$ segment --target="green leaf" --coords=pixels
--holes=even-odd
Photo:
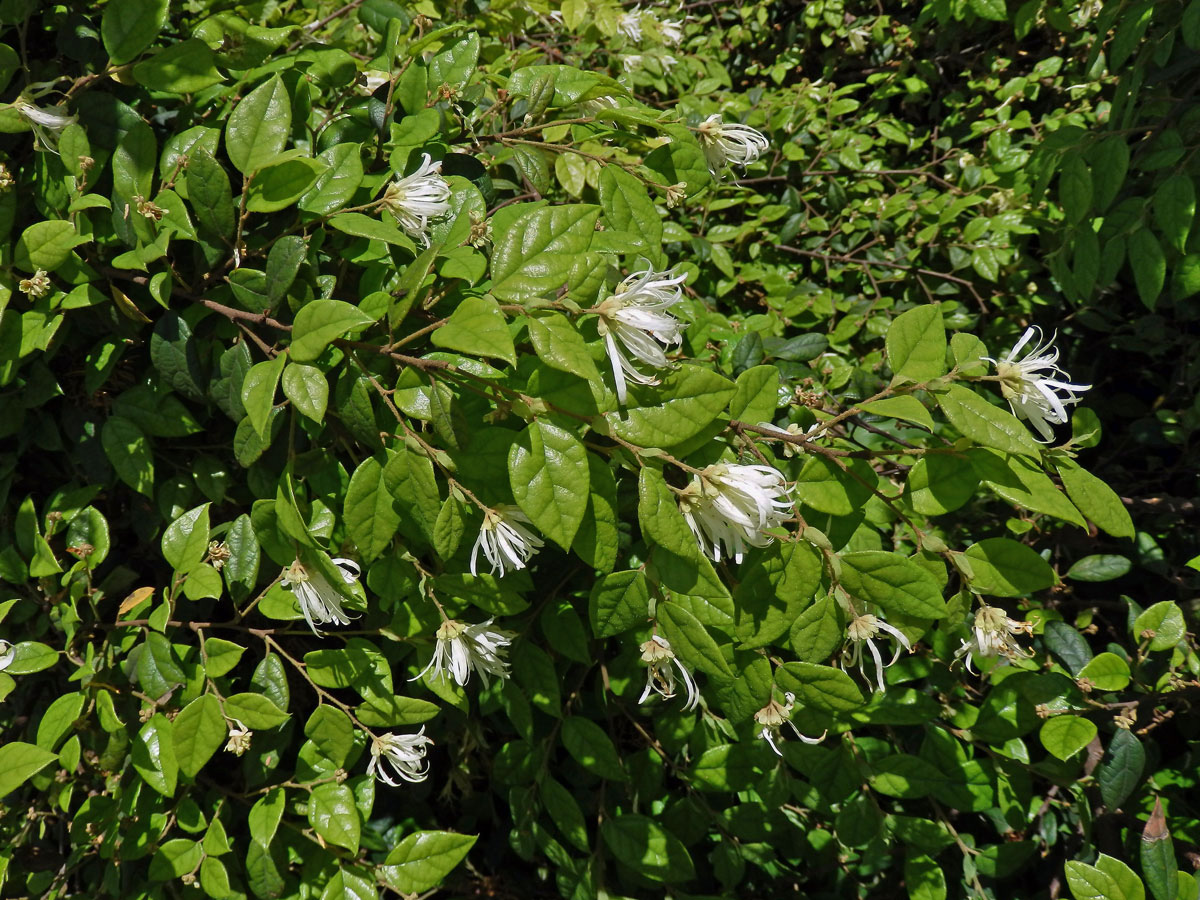
[[[931,619],[945,617],[947,608],[937,581],[927,569],[900,554],[884,551],[858,551],[840,555],[842,570],[840,578],[842,585],[852,596],[876,604],[886,612],[893,612],[917,618]]]
[[[1143,830],[1140,843],[1140,860],[1145,879],[1155,900],[1176,900],[1180,886],[1173,842],[1162,807],[1162,799],[1156,796],[1153,811]],[[1102,855],[1096,865],[1120,883],[1133,900],[1143,900],[1144,893],[1137,878],[1128,867],[1116,860]]]
[[[356,714],[362,723],[369,726],[388,727],[420,724],[436,717],[441,710],[437,704],[416,698],[392,696],[390,697],[370,697],[356,709]]]
[[[176,788],[179,769],[174,750],[172,724],[161,714],[156,713],[143,727],[133,742],[131,752],[133,766],[148,785],[165,797],[173,797]]]
[[[947,780],[947,776],[936,767],[922,758],[906,754],[897,754],[886,757],[874,764],[870,779],[871,786],[879,792],[888,796],[906,799],[913,799],[928,795],[938,785]]]
[[[303,238],[297,235],[288,235],[276,240],[269,251],[265,270],[266,284],[266,297],[269,304],[273,305],[286,296],[307,256],[308,244]],[[291,352],[293,359],[305,362],[312,360],[297,358],[295,346],[297,339],[296,329],[300,318],[298,313],[297,320],[293,325]],[[360,316],[366,314],[351,306]],[[314,304],[306,304],[305,309]],[[326,301],[314,301],[322,304]]]
[[[1114,134],[1100,140],[1090,151],[1093,169],[1095,173],[1093,202],[1097,212],[1104,212],[1112,202],[1124,183],[1130,160],[1130,149],[1124,135]]]
[[[1140,641],[1147,632],[1153,632],[1147,647],[1152,651],[1161,651],[1174,648],[1184,637],[1186,630],[1186,624],[1180,607],[1172,601],[1161,601],[1149,607],[1136,618],[1133,624],[1133,639]]]
[[[58,754],[28,743],[13,741],[0,746],[0,797],[3,797],[22,785],[31,777],[43,768],[58,759]]]
[[[801,704],[829,713],[847,712],[863,705],[864,700],[860,689],[846,673],[833,667],[802,662],[788,662],[776,670],[776,682],[781,689],[795,694]]]
[[[646,623],[649,616],[649,590],[644,572],[637,570],[630,570],[611,573],[597,580],[592,587],[589,600],[589,615],[594,635],[598,637],[607,637],[622,633]]]
[[[444,84],[456,89],[461,89],[467,85],[476,68],[480,51],[480,38],[478,33],[473,31],[460,39],[447,45],[430,59],[428,76],[430,88],[436,89]]]
[[[185,777],[193,778],[227,738],[227,726],[221,711],[221,704],[213,694],[204,694],[191,702],[179,713],[172,725],[174,747],[179,768]]]
[[[186,171],[187,196],[191,204],[199,226],[221,237],[231,238],[234,228],[234,208],[230,184],[227,173],[208,150],[198,146],[189,154]]]
[[[994,406],[970,389],[957,384],[952,384],[934,394],[941,409],[951,424],[965,437],[985,446],[1010,453],[1037,456],[1039,452],[1038,446],[1030,436],[1027,428],[1011,414]]]
[[[174,312],[168,312],[161,317],[155,325],[150,341],[150,353],[152,362],[170,388],[190,399],[198,401],[205,401],[205,392],[201,386],[206,381],[190,326],[186,320]]]
[[[238,693],[225,698],[224,711],[227,717],[241,721],[250,729],[265,730],[279,726],[289,718],[289,714],[280,709],[272,700],[262,694],[248,693]]]
[[[133,68],[133,77],[140,85],[154,91],[177,93],[192,93],[221,82],[224,78],[215,66],[216,56],[206,43],[196,38],[189,38],[159,51]]]
[[[416,246],[410,238],[390,222],[355,212],[346,212],[335,216],[326,223],[331,227],[348,235],[380,241],[415,252]]]
[[[101,432],[101,443],[105,453],[120,479],[137,492],[151,496],[154,482],[154,462],[149,440],[137,425],[130,420],[119,416],[113,416],[105,419]]]
[[[343,512],[343,517],[348,535],[358,548],[364,562],[369,563],[379,556],[390,544],[401,520],[392,495],[384,483],[383,468],[375,458],[367,458],[356,469],[347,488]]]
[[[734,673],[725,659],[716,642],[697,618],[690,612],[678,604],[664,602],[657,605],[655,614],[664,636],[670,643],[673,651],[686,664],[711,674],[732,677]]]
[[[1097,655],[1078,672],[1078,678],[1086,678],[1091,681],[1097,690],[1104,691],[1116,691],[1124,689],[1130,681],[1130,671],[1128,663],[1118,655],[1110,652],[1103,652]]]
[[[911,850],[905,859],[904,878],[908,891],[909,900],[946,900],[947,894],[946,877],[941,866],[931,857],[924,855],[912,855]]]
[[[865,460],[836,461],[823,456],[813,455],[807,459],[799,475],[793,494],[802,503],[820,512],[838,516],[850,516],[859,511],[872,495],[872,491],[879,479],[871,465]]]
[[[968,452],[972,464],[981,480],[999,496],[1020,508],[1053,516],[1086,529],[1086,523],[1076,508],[1039,467],[1025,457],[1009,456],[983,448],[976,448]]]
[[[1064,761],[1083,749],[1097,736],[1097,726],[1089,720],[1078,716],[1068,715],[1058,715],[1047,720],[1039,731],[1039,738],[1043,746],[1055,757]]]
[[[1135,529],[1130,516],[1119,496],[1107,484],[1072,461],[1055,459],[1056,469],[1071,500],[1086,517],[1106,532],[1115,537],[1134,537]]]
[[[1148,227],[1142,227],[1133,232],[1128,239],[1128,251],[1127,258],[1133,270],[1135,284],[1141,301],[1149,310],[1154,310],[1165,281],[1166,271],[1166,261],[1162,246]]]
[[[662,240],[663,232],[662,218],[648,194],[645,184],[618,166],[610,165],[602,167],[598,191],[601,207],[608,222],[617,229],[637,235],[651,254],[658,255]]]
[[[278,74],[244,96],[230,114],[225,131],[226,152],[237,169],[245,175],[251,175],[284,150],[291,127],[291,105],[285,85]]]
[[[105,6],[100,28],[103,44],[112,65],[120,65],[133,59],[149,46],[167,22],[169,0],[123,0]]]
[[[909,395],[903,395],[867,403],[861,403],[857,406],[865,412],[872,414],[919,424],[932,432],[936,426],[928,409],[918,400],[914,397]]]
[[[1105,554],[1095,554],[1083,558],[1075,562],[1067,572],[1066,577],[1076,581],[1091,582],[1101,582],[1113,580],[1127,574],[1132,568],[1132,562],[1124,556]]]
[[[1076,900],[1130,900],[1111,877],[1097,868],[1075,860],[1070,860],[1065,863],[1065,872],[1068,884]]]
[[[736,385],[709,369],[685,364],[667,376],[656,389],[630,385],[629,405],[623,410],[605,415],[614,432],[624,439],[640,446],[666,448],[683,443],[701,432],[716,420],[736,391]]]
[[[894,319],[888,328],[886,338],[887,358],[895,377],[892,383],[912,381],[922,382],[945,374],[947,342],[943,322],[941,305],[929,304],[910,309]]]
[[[292,205],[307,192],[325,166],[319,161],[302,157],[297,157],[263,165],[255,174],[246,191],[246,210],[250,212],[276,212]]]
[[[1185,253],[1188,238],[1196,212],[1196,200],[1195,185],[1189,176],[1182,174],[1176,174],[1161,182],[1155,192],[1153,203],[1153,212],[1156,225],[1171,246],[1181,253]]]
[[[204,640],[204,664],[205,674],[210,678],[216,678],[226,674],[235,668],[246,648],[220,638],[209,637]],[[248,517],[239,517],[239,519],[249,522]]]
[[[826,594],[802,612],[791,627],[789,638],[790,645],[805,662],[820,663],[827,659],[842,646],[845,636],[845,618],[840,606],[832,595]]]
[[[909,471],[905,486],[915,510],[924,515],[942,515],[961,507],[973,498],[979,483],[979,476],[966,455],[938,454],[924,454]]]
[[[571,280],[571,273],[578,257],[588,250],[600,211],[596,206],[585,204],[572,204],[563,206],[541,207],[520,213],[495,235],[491,260],[492,292],[499,299],[520,301],[552,294]]]
[[[768,422],[773,419],[779,401],[780,371],[776,366],[760,365],[745,370],[737,377],[735,394],[728,404],[731,417],[753,424]]]
[[[659,125],[662,132],[669,136],[670,142],[657,147],[644,157],[643,164],[655,177],[659,184],[667,185],[684,184],[687,196],[691,197],[712,183],[707,160],[704,152],[691,130],[681,125]]]
[[[622,814],[605,819],[601,824],[601,836],[617,860],[633,867],[640,876],[659,882],[676,883],[691,880],[695,875],[693,863],[683,843],[652,818],[631,814]]]
[[[13,645],[13,659],[3,671],[10,675],[21,675],[37,673],[52,667],[58,662],[60,653],[42,642],[28,641],[21,641]]]
[[[327,216],[346,205],[362,183],[362,161],[359,144],[344,143],[335,145],[317,155],[318,161],[325,163],[325,169],[300,200],[300,209],[321,216]]]
[[[591,382],[600,383],[601,377],[583,338],[567,318],[559,312],[528,319],[528,328],[531,341],[539,358],[552,368],[572,374]]]
[[[1145,767],[1146,753],[1140,741],[1130,730],[1116,729],[1110,742],[1105,759],[1098,768],[1096,774],[1104,804],[1111,810],[1117,810],[1133,792],[1140,781]]]
[[[209,540],[209,503],[205,503],[184,513],[174,520],[164,532],[161,544],[163,556],[178,574],[185,574],[204,560],[207,551]]]
[[[578,803],[570,791],[553,778],[547,775],[539,783],[539,793],[547,811],[561,833],[577,848],[586,852],[590,850],[590,846],[585,819]]]
[[[57,751],[58,744],[68,733],[74,729],[83,709],[83,695],[76,693],[69,693],[58,697],[48,706],[37,725],[37,746],[50,751]]]
[[[275,393],[287,359],[286,354],[279,354],[270,360],[254,364],[247,372],[244,378],[241,391],[241,401],[246,411],[247,417],[260,438],[266,436],[274,408]]]
[[[596,723],[582,716],[569,716],[563,720],[561,731],[561,741],[568,752],[584,769],[610,781],[628,781],[628,776],[624,769],[615,746],[607,733]]]
[[[55,271],[67,261],[74,247],[89,242],[91,238],[77,234],[73,224],[67,220],[56,219],[30,225],[23,231],[14,248],[13,263],[21,269],[30,273],[40,269],[49,272]]]
[[[1090,211],[1093,198],[1093,184],[1091,172],[1086,162],[1081,155],[1073,154],[1066,157],[1062,166],[1059,183],[1060,200],[1069,223],[1074,224],[1080,223]]]
[[[348,849],[353,854],[357,854],[361,835],[361,822],[354,795],[347,784],[325,783],[315,787],[309,796],[307,815],[309,823],[317,834],[330,844]]]
[[[329,392],[328,382],[323,372],[314,366],[294,362],[287,365],[282,374],[281,383],[284,395],[290,400],[297,411],[318,423],[323,421],[328,402]]]
[[[569,432],[540,418],[530,424],[510,449],[508,456],[508,474],[514,498],[536,528],[565,549],[569,549],[586,511],[589,494],[590,476],[586,452],[580,442]]]
[[[990,538],[979,542],[968,548],[965,553],[971,572],[970,581],[973,589],[980,593],[1003,597],[1020,597],[1049,587],[1055,583],[1055,576],[1052,568],[1032,549],[1007,538]]]
[[[470,355],[503,359],[512,365],[516,364],[515,348],[504,316],[495,300],[486,297],[468,296],[461,301],[444,325],[432,333],[431,341],[436,346]]]
[[[388,855],[380,871],[387,883],[402,894],[413,895],[431,890],[440,885],[447,875],[460,863],[477,839],[475,835],[464,835],[451,832],[433,831],[423,831],[407,835]]]

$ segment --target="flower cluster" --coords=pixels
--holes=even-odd
[[[965,665],[968,671],[975,672],[971,664],[973,658],[992,658],[1003,657],[1010,660],[1032,657],[1032,651],[1022,647],[1012,639],[1015,635],[1032,633],[1033,627],[1032,623],[1012,619],[1001,609],[983,603],[976,614],[970,639],[962,641],[961,647],[955,653],[956,660],[965,658]]]
[[[620,283],[614,293],[593,310],[599,317],[598,329],[604,340],[612,369],[619,402],[624,405],[627,399],[626,378],[640,384],[657,384],[658,378],[643,373],[634,366],[630,356],[655,369],[665,369],[671,365],[659,343],[664,347],[681,343],[684,326],[668,310],[683,299],[681,286],[687,275],[673,275],[669,272],[659,273],[649,269],[629,276]]]
[[[842,653],[842,668],[855,667],[861,670],[864,678],[874,691],[881,692],[885,690],[884,669],[897,661],[902,650],[911,651],[911,645],[907,638],[900,630],[871,614],[865,614],[855,617],[849,624],[847,630],[848,643]],[[887,664],[883,663],[881,655],[875,641],[881,631],[891,635],[897,645],[892,659]],[[864,663],[863,654],[864,647],[869,651],[874,663],[874,683],[872,683],[871,672]]]
[[[1068,420],[1067,407],[1079,401],[1079,393],[1090,389],[1091,385],[1069,383],[1069,375],[1058,366],[1059,351],[1053,347],[1055,335],[1045,340],[1039,327],[1033,326],[1028,328],[1010,351],[999,359],[984,357],[995,366],[1002,394],[1008,402],[1014,415],[1027,420],[1041,436],[1042,443],[1052,442],[1054,435],[1051,425],[1065,424]],[[1032,340],[1034,345],[1022,355],[1022,352]]]
[[[741,564],[747,546],[762,547],[771,543],[772,537],[765,533],[767,529],[779,526],[793,515],[792,503],[787,499],[790,490],[782,474],[770,466],[757,465],[714,464],[695,474],[691,483],[678,494],[679,509],[703,552],[719,562],[723,553]]]
[[[709,116],[696,130],[697,137],[705,153],[709,168],[717,176],[726,165],[738,165],[744,169],[760,157],[769,147],[769,142],[763,134],[750,126],[725,123],[719,113]]]
[[[449,673],[458,685],[465,687],[473,670],[477,671],[486,688],[489,674],[504,679],[509,677],[509,665],[505,657],[515,635],[511,632],[491,628],[493,618],[477,624],[469,624],[451,620],[444,621],[437,631],[434,654],[429,664],[413,680],[418,680],[432,669],[432,678],[444,679]]]
[[[788,725],[796,736],[805,743],[812,744],[820,743],[825,737],[824,733],[819,737],[809,737],[800,732],[790,718],[795,702],[795,695],[788,691],[785,695],[785,702],[781,704],[773,698],[761,709],[754,714],[755,723],[762,727],[759,733],[760,738],[767,741],[773,751],[779,756],[783,755],[776,741],[782,737],[781,733],[783,725]]]
[[[368,765],[368,774],[393,787],[400,786],[396,778],[413,783],[422,781],[428,776],[429,766],[426,756],[428,746],[433,744],[432,739],[424,735],[424,726],[416,734],[406,735],[391,733],[380,736],[372,735],[371,752],[372,759]]]
[[[427,247],[429,243],[428,225],[430,220],[446,216],[450,212],[449,200],[451,193],[450,185],[441,175],[441,161],[433,162],[429,154],[423,154],[423,162],[415,172],[388,184],[380,204],[391,212],[401,229]]]
[[[334,622],[341,625],[349,624],[352,618],[342,607],[342,595],[315,567],[307,567],[297,558],[285,571],[281,579],[282,585],[293,592],[300,609],[313,633],[320,636],[316,625]],[[357,582],[360,572],[359,567],[354,561],[343,558],[336,558],[331,561],[337,566],[346,584]]]
[[[495,574],[497,570],[502,578],[507,568],[518,569],[525,568],[532,557],[544,544],[541,538],[524,526],[531,522],[518,507],[510,504],[502,504],[485,512],[482,526],[471,553],[470,570],[472,575],[477,575],[477,558],[481,549]]]
[[[676,657],[667,639],[653,634],[649,639],[641,644],[640,648],[642,661],[647,665],[646,685],[639,699],[639,704],[644,702],[653,690],[665,699],[674,698],[676,691],[676,678],[674,669],[678,669],[680,678],[687,692],[687,699],[683,707],[686,712],[695,709],[700,700],[700,693],[692,672]]]

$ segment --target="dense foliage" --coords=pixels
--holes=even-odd
[[[437,892],[463,897],[1016,897],[1197,900],[1200,886],[1187,870],[1200,841],[1191,704],[1200,686],[1200,657],[1188,628],[1200,559],[1195,523],[1200,235],[1195,223],[1200,0],[976,0],[689,3],[679,9],[602,0],[108,1],[0,0],[0,804],[0,886],[11,897],[369,898]]]

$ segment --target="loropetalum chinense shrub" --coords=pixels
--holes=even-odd
[[[925,112],[938,41],[1086,40],[1096,4],[1025,3],[1010,24],[1002,1],[930,2],[903,22],[868,4],[629,6],[598,0],[543,4],[323,3],[169,4],[162,0],[56,4],[0,1],[0,235],[0,429],[9,451],[0,468],[0,729],[0,877],[11,896],[332,898],[424,895],[554,897],[1052,897],[1195,898],[1195,878],[1177,869],[1172,835],[1200,842],[1192,775],[1154,740],[1188,702],[1200,665],[1179,605],[1155,594],[1077,600],[1150,553],[1118,494],[1084,464],[1100,430],[1088,403],[1111,374],[1069,357],[1085,246],[1078,183],[1061,185],[1076,258],[1072,285],[1023,243],[1062,216],[1043,195],[1054,155],[1102,117],[1103,67],[1074,88],[1041,59],[1023,84],[997,80],[1013,60],[991,56],[970,83],[993,108],[945,90],[938,113]],[[1145,301],[1144,263],[1131,262]]]

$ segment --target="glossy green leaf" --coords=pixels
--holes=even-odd
[[[627,781],[628,778],[614,744],[606,732],[598,725],[589,719],[579,716],[569,716],[562,721],[561,736],[563,745],[571,756],[585,769],[602,778],[612,781]]]
[[[913,308],[896,317],[891,323],[886,336],[887,357],[897,382],[914,381],[921,382],[946,374],[946,338],[940,305],[924,304]]]
[[[172,724],[173,744],[180,771],[186,778],[193,778],[227,739],[227,725],[221,710],[221,704],[213,694],[204,694],[191,702],[181,711]]]
[[[167,22],[169,0],[125,0],[105,7],[100,30],[103,43],[113,65],[120,65],[133,59],[149,46]]]
[[[225,131],[226,152],[236,168],[245,175],[252,175],[283,150],[290,130],[292,110],[286,87],[277,74],[244,96],[230,114]]]
[[[1055,581],[1054,571],[1033,549],[1007,538],[988,538],[969,547],[964,554],[970,567],[970,580],[974,589],[981,593],[1004,597],[1018,597],[1050,587]]]
[[[423,831],[407,835],[387,856],[381,871],[386,882],[402,894],[416,894],[430,890],[440,885],[447,875],[457,867],[477,840],[476,836],[440,831]]]
[[[601,824],[601,835],[605,843],[617,859],[637,864],[640,874],[655,881],[670,883],[684,882],[694,877],[694,867],[685,845],[674,835],[652,818],[631,814],[622,814],[604,820]]]
[[[512,445],[508,457],[508,474],[514,498],[538,531],[568,550],[587,510],[590,476],[586,452],[577,438],[565,429],[540,419],[532,423]]]

